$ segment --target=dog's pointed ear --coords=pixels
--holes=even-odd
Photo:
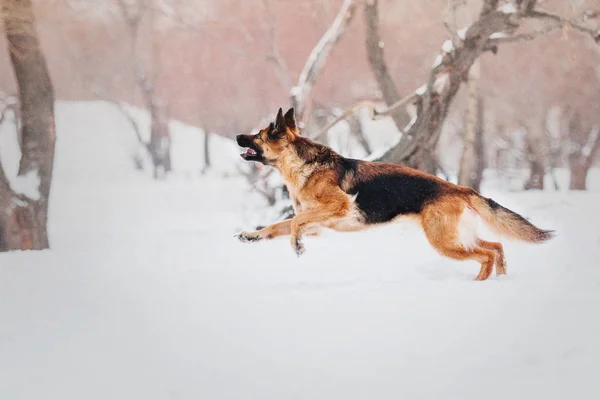
[[[276,118],[275,127],[279,130],[285,129],[285,120],[283,116],[283,113],[282,108],[279,108]]]
[[[295,114],[294,108],[292,106],[286,113],[284,117],[285,123],[288,128],[292,129],[296,129],[296,125]]]

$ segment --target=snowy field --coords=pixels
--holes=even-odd
[[[331,233],[305,240],[307,253],[298,260],[285,239],[243,245],[232,237],[240,230],[252,228],[250,217],[260,204],[239,177],[223,178],[222,173],[236,171],[237,149],[219,141],[218,170],[206,176],[193,175],[194,159],[189,156],[172,179],[158,183],[132,170],[127,151],[120,144],[128,122],[111,113],[80,105],[63,103],[58,106],[57,126],[59,138],[50,214],[51,251],[0,253],[0,400],[220,399],[600,399],[600,223],[600,173],[593,171],[589,193],[545,192],[517,193],[499,190],[491,178],[484,194],[528,217],[541,228],[556,229],[559,236],[544,246],[505,242],[509,276],[484,282],[472,281],[480,267],[474,262],[455,262],[436,255],[415,226],[397,225],[360,233]],[[185,133],[199,142],[197,154],[201,154],[201,140],[182,124],[173,139],[183,155]]]

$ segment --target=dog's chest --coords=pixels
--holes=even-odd
[[[297,192],[295,187],[288,185],[288,190],[294,211],[296,214],[301,211],[303,210],[303,208]]]
[[[297,213],[302,210],[307,208],[303,206],[300,192],[306,183],[307,175],[304,171],[294,172],[288,170],[282,172],[282,177],[289,193],[295,213]]]

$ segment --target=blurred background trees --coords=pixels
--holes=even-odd
[[[519,168],[529,171],[522,189],[541,189],[557,167],[570,169],[570,190],[585,190],[587,173],[597,161],[600,144],[600,5],[595,0],[432,0],[428,1],[382,0],[32,0],[38,34],[57,100],[107,100],[118,106],[131,121],[132,134],[138,138],[141,153],[133,156],[139,165],[145,157],[156,178],[165,176],[171,168],[169,120],[176,119],[228,138],[258,128],[280,107],[296,106],[305,134],[334,146],[334,130],[346,126],[346,135],[357,144],[358,153],[369,159],[403,163],[479,189],[486,168],[503,174]],[[15,99],[20,87],[13,75],[10,40],[0,40],[0,92]],[[261,188],[270,204],[274,202],[276,189],[265,183],[265,172],[256,166],[245,172],[253,186]],[[147,135],[128,113],[127,104],[147,109],[151,119]],[[369,117],[385,119],[393,140],[380,141],[381,132],[366,123]],[[205,136],[204,147],[197,150],[207,163],[199,172],[206,172],[219,155],[208,152],[209,136]],[[0,99],[0,112],[12,113],[21,127],[20,107]]]

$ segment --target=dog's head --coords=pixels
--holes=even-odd
[[[237,144],[246,149],[240,156],[245,160],[259,162],[266,165],[274,165],[277,161],[282,153],[294,139],[298,134],[293,108],[290,108],[284,116],[280,107],[275,122],[262,129],[256,135],[245,134],[241,134],[236,137]]]

